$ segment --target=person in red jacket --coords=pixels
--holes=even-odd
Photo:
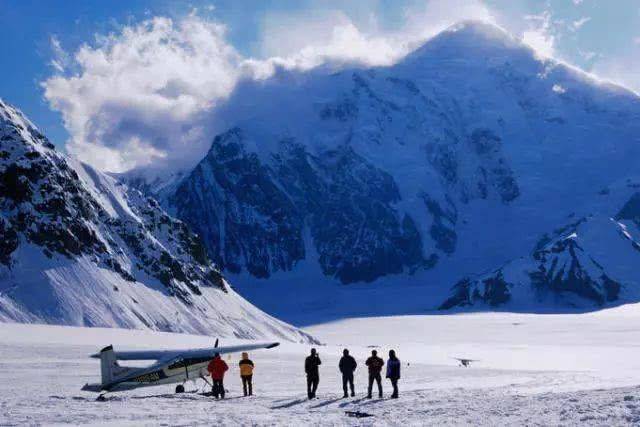
[[[225,361],[221,359],[220,355],[217,352],[209,364],[207,369],[211,376],[212,380],[212,390],[213,396],[217,399],[220,397],[224,399],[225,395],[225,391],[223,381],[225,373],[229,368]]]

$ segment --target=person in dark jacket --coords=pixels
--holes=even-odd
[[[371,356],[366,361],[366,366],[368,367],[369,375],[368,394],[367,398],[372,398],[372,390],[374,381],[377,382],[379,397],[381,398],[383,397],[383,393],[381,377],[381,372],[384,362],[381,358],[377,356],[377,350],[372,350]]]
[[[243,352],[241,361],[239,363],[240,373],[243,386],[243,390],[244,396],[252,396],[252,378],[254,367],[254,363],[250,360],[247,352]]]
[[[391,398],[398,398],[398,381],[400,378],[400,373],[401,363],[399,359],[398,359],[394,350],[389,350],[389,359],[387,363],[386,377],[390,380],[393,387],[393,393]]]
[[[316,393],[319,382],[319,365],[321,365],[321,361],[317,352],[315,348],[313,348],[310,355],[305,360],[305,372],[307,376],[307,388],[308,398],[312,399],[316,397]]]
[[[225,361],[221,359],[220,355],[217,353],[215,353],[214,357],[211,361],[208,366],[208,372],[210,373],[212,380],[212,391],[213,395],[217,400],[220,396],[223,400],[225,396],[225,391],[223,381],[225,372],[229,369]]]
[[[340,360],[339,364],[339,368],[342,375],[343,384],[344,398],[348,398],[348,384],[350,387],[351,393],[351,397],[355,397],[354,384],[354,373],[357,367],[357,363],[355,359],[350,355],[348,349],[343,349],[343,356]]]

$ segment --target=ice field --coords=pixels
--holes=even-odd
[[[150,425],[299,425],[310,424],[335,425],[550,425],[595,424],[622,425],[640,423],[640,360],[638,353],[640,338],[640,306],[630,305],[611,310],[576,315],[532,315],[493,313],[444,316],[416,316],[352,319],[306,328],[326,345],[317,346],[323,362],[317,400],[307,401],[303,363],[310,346],[284,343],[274,350],[255,351],[250,355],[256,364],[253,397],[243,398],[237,363],[239,355],[232,355],[225,383],[229,392],[225,401],[216,401],[195,392],[204,390],[202,381],[186,384],[187,393],[175,396],[172,385],[107,395],[107,402],[95,402],[95,394],[79,391],[84,383],[99,381],[99,362],[86,356],[109,343],[117,349],[206,347],[212,345],[213,337],[113,329],[95,329],[36,325],[0,324],[0,425],[75,424]],[[385,358],[388,348],[396,349],[403,364],[399,399],[366,400],[366,372],[362,365],[371,348],[376,346]],[[342,347],[348,347],[361,365],[356,372],[356,398],[342,399],[341,381],[337,366]],[[468,368],[459,367],[454,357],[479,359]],[[358,411],[372,416],[352,419],[345,411]],[[225,345],[238,341],[224,338],[220,342]],[[385,381],[385,394],[389,395],[389,382]]]

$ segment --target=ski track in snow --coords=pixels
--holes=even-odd
[[[317,347],[323,362],[318,399],[307,401],[303,362],[310,346],[287,343],[276,349],[252,352],[251,357],[255,362],[254,397],[243,399],[237,364],[238,355],[233,355],[225,382],[229,398],[218,402],[194,392],[203,389],[203,382],[186,384],[188,393],[176,396],[171,385],[108,395],[107,402],[95,402],[96,395],[79,391],[84,383],[99,380],[99,362],[86,356],[111,342],[117,349],[146,348],[183,348],[211,346],[211,337],[130,330],[8,324],[0,324],[0,425],[98,424],[103,425],[592,425],[640,425],[640,362],[637,357],[639,305],[631,305],[596,313],[573,315],[530,315],[499,313],[440,316],[411,316],[346,320],[310,327],[309,331],[327,344]],[[363,362],[374,344],[379,346],[384,359],[391,344],[403,361],[400,400],[366,399],[366,373]],[[342,347],[348,346],[360,365],[356,373],[356,398],[342,399],[341,382],[337,366]],[[469,368],[458,367],[453,357],[481,359]],[[374,415],[369,418],[350,418],[344,411],[358,411]],[[386,397],[390,390],[389,381],[384,382]]]

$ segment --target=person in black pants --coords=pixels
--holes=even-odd
[[[398,382],[400,378],[400,371],[401,363],[399,359],[398,359],[394,350],[389,350],[389,359],[387,363],[387,367],[386,376],[391,382],[393,389],[393,393],[391,397],[396,399],[399,397],[398,388]]]
[[[343,349],[343,356],[340,360],[339,364],[339,368],[342,375],[343,384],[344,398],[348,398],[348,386],[350,386],[351,393],[351,397],[355,397],[354,384],[354,371],[356,370],[357,364],[356,360],[350,355],[348,349]]]
[[[372,390],[374,381],[377,382],[378,389],[380,398],[384,397],[383,396],[383,392],[381,378],[381,372],[384,362],[381,358],[377,356],[377,351],[372,349],[372,355],[366,360],[366,364],[368,368],[369,372],[368,398],[372,398]]]
[[[240,372],[243,388],[244,396],[252,396],[252,377],[254,369],[254,365],[253,361],[249,359],[249,354],[243,351],[241,360],[239,363]]]
[[[305,360],[305,372],[307,376],[307,388],[308,398],[311,399],[315,398],[319,382],[319,365],[321,365],[321,361],[317,352],[315,348],[313,348],[310,355]]]

